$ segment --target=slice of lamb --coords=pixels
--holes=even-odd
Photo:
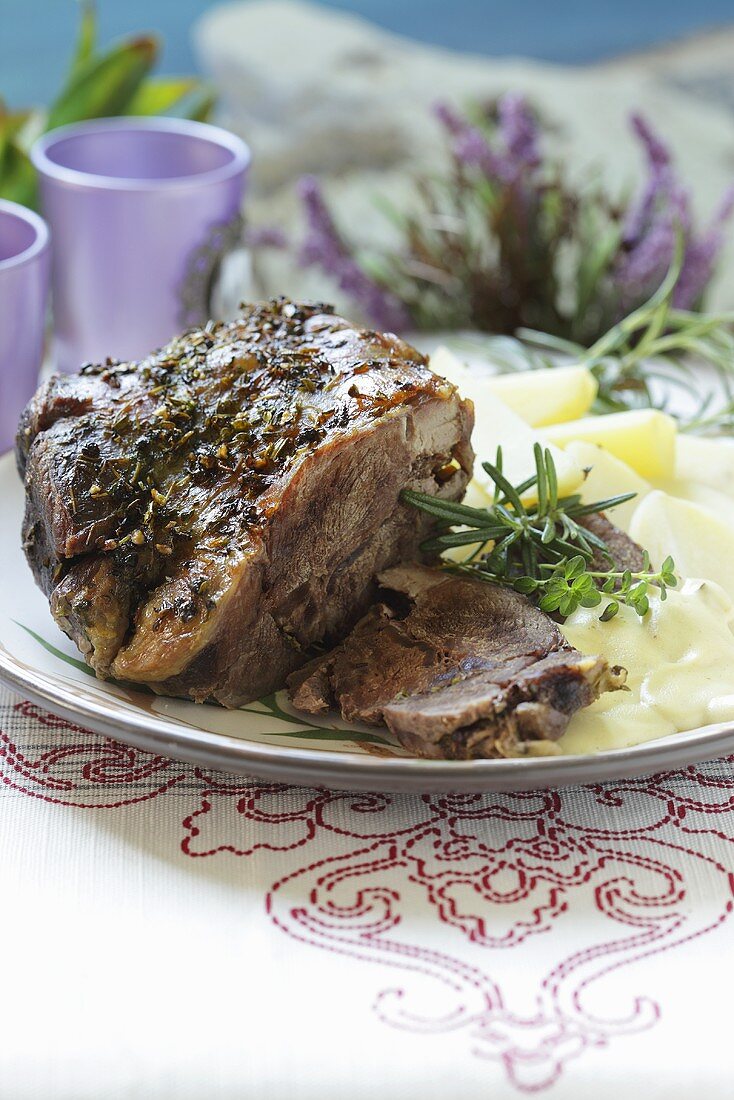
[[[396,610],[386,603],[374,607],[340,646],[296,675],[290,682],[292,703],[314,714],[336,705],[347,720],[386,724],[405,748],[421,756],[451,758],[505,756],[551,751],[576,710],[593,702],[602,692],[623,686],[625,670],[609,666],[603,658],[584,656],[566,642],[557,624],[522,596],[509,589],[415,565],[395,567],[379,577],[386,592],[409,604]]]
[[[643,552],[639,545],[620,529],[603,513],[594,513],[583,518],[580,522],[589,531],[605,542],[610,554],[617,569],[637,571],[641,570],[643,566]],[[609,562],[602,552],[598,550],[593,559],[592,564],[595,569],[605,570],[609,569]]]

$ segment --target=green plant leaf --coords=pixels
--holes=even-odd
[[[315,725],[304,718],[297,717],[283,710],[278,704],[276,694],[272,693],[261,698],[258,702],[265,706],[274,717],[292,724],[301,732],[289,733],[288,736],[298,736],[324,740],[338,740],[377,744],[386,746],[390,746],[390,742],[376,734],[361,731],[351,730],[331,729]],[[257,710],[251,713],[262,713]]]
[[[104,54],[87,59],[72,77],[49,110],[45,127],[47,131],[66,124],[87,119],[120,115],[127,111],[134,96],[157,60],[159,43],[154,36],[142,35],[116,44]]]
[[[199,82],[195,88],[178,102],[173,108],[166,113],[174,117],[185,118],[195,121],[206,122],[210,120],[217,102],[217,95],[213,88],[203,83]]]
[[[19,203],[24,206],[33,207],[37,206],[37,184],[35,170],[29,158],[12,137],[5,138],[0,131],[0,198]]]
[[[596,294],[600,280],[606,273],[619,247],[621,236],[621,229],[617,224],[603,228],[596,224],[588,217],[582,237],[577,275],[575,314],[581,323]]]
[[[0,143],[4,139],[17,138],[20,132],[27,124],[35,113],[30,109],[15,111],[9,110],[4,100],[0,97]]]
[[[145,80],[139,87],[128,104],[127,113],[134,115],[170,115],[204,121],[209,117],[216,101],[215,91],[194,77],[163,77]]]
[[[69,82],[76,79],[93,56],[95,52],[97,40],[97,29],[96,8],[93,0],[82,0],[81,7],[81,15],[75,53],[67,79]]]

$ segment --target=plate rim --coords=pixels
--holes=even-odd
[[[540,789],[619,780],[716,758],[734,745],[734,723],[718,723],[634,745],[595,753],[545,757],[462,761],[428,760],[416,757],[386,757],[347,752],[337,753],[322,749],[261,743],[176,722],[169,724],[165,718],[131,711],[117,716],[104,703],[75,696],[73,681],[67,684],[29,667],[6,651],[0,650],[0,681],[14,691],[63,718],[146,751],[206,767],[262,779],[345,790],[386,791],[406,793],[508,791]]]

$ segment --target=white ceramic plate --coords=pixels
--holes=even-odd
[[[404,791],[467,791],[528,789],[610,779],[678,766],[734,751],[734,726],[714,725],[630,748],[589,755],[516,760],[458,762],[424,761],[406,756],[385,731],[349,725],[335,716],[314,723],[292,709],[283,691],[236,711],[160,697],[125,685],[98,681],[53,621],[45,598],[35,585],[19,543],[24,495],[11,454],[0,459],[0,576],[3,580],[0,613],[0,677],[8,686],[56,714],[143,749],[219,769],[288,782],[348,789]]]

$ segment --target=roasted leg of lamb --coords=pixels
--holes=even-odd
[[[27,558],[59,624],[76,643],[97,674],[145,684],[157,692],[237,706],[282,686],[286,677],[313,654],[313,647],[337,643],[367,610],[376,593],[375,575],[394,564],[417,557],[427,522],[398,499],[404,486],[458,500],[470,476],[472,412],[453,386],[429,372],[424,357],[398,338],[357,329],[327,309],[280,300],[246,310],[241,320],[188,333],[145,361],[87,366],[76,376],[54,378],[41,387],[23,415],[16,454],[28,497],[23,536]]]

